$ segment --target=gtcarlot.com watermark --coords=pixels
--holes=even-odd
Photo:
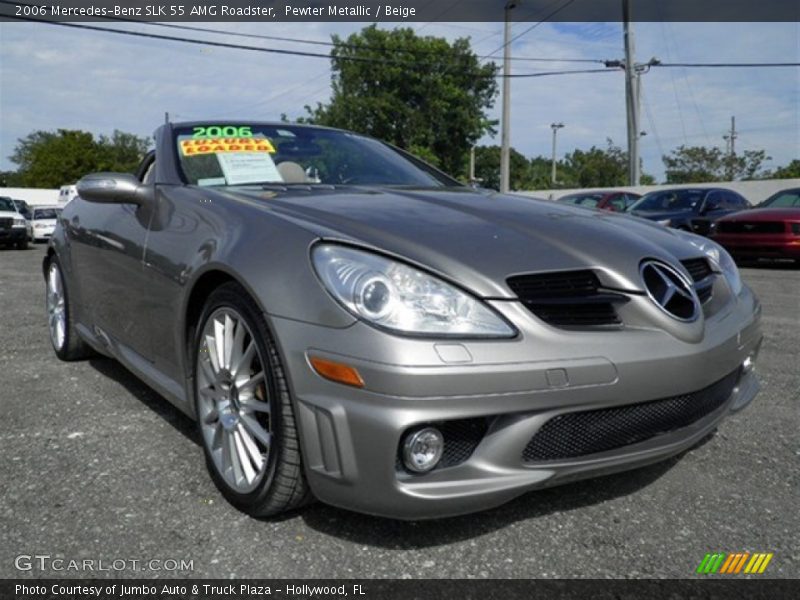
[[[87,558],[73,559],[54,556],[47,554],[20,554],[14,558],[14,565],[17,570],[25,571],[62,572],[68,573],[87,572],[111,572],[134,571],[157,572],[186,572],[194,571],[194,561],[185,559],[162,558],[156,559],[139,559],[123,558],[103,559]]]

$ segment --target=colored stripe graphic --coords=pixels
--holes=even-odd
[[[711,574],[717,572],[726,556],[726,553],[707,553],[695,572],[700,573]]]
[[[728,553],[719,552],[715,553],[707,553],[695,571],[701,574],[738,574],[742,573],[749,574],[759,574],[763,573],[774,555],[773,553],[752,553],[746,552]]]

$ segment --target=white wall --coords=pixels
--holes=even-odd
[[[697,184],[678,184],[672,185],[668,184],[643,186],[622,186],[610,188],[584,188],[594,190],[619,190],[630,191],[642,194],[655,190],[673,188],[701,188],[714,187],[727,188],[738,192],[753,204],[759,203],[778,191],[788,188],[800,188],[800,179],[782,179],[707,183]],[[513,193],[554,200],[573,192],[584,191],[581,189],[560,189],[558,190],[517,191]]]
[[[54,205],[58,204],[59,189],[27,188],[6,188],[0,187],[0,196],[5,196],[24,201],[31,205]]]

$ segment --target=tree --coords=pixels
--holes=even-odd
[[[800,159],[794,159],[786,166],[777,168],[776,170],[767,174],[768,178],[780,179],[789,178],[800,178]]]
[[[442,38],[417,36],[410,27],[384,31],[373,25],[343,40],[334,34],[333,39],[335,45],[331,52],[332,66],[332,98],[328,105],[319,104],[313,109],[307,106],[308,117],[304,120],[319,124],[349,129],[384,140],[407,150],[421,154],[429,161],[435,158],[442,169],[455,176],[465,174],[469,149],[485,133],[494,133],[493,122],[488,120],[486,110],[492,107],[497,90],[495,78],[497,67],[493,62],[482,66],[470,47],[469,40],[462,38],[450,43]]]
[[[603,149],[594,146],[585,151],[578,149],[566,155],[563,165],[559,170],[559,181],[562,187],[579,187],[583,188],[596,187],[610,187],[626,185],[628,181],[628,154],[619,147],[614,145],[612,139],[607,139],[607,148]]]
[[[97,153],[98,159],[97,170],[104,171],[127,172],[135,171],[150,146],[150,141],[145,138],[141,138],[133,134],[115,130],[110,138],[101,134],[97,142]]]
[[[491,189],[499,190],[500,182],[500,147],[496,145],[490,146],[479,146],[475,148],[475,170],[476,178],[481,179],[479,186]],[[510,189],[527,189],[529,180],[530,164],[527,158],[511,147],[510,152]]]
[[[21,185],[20,177],[18,173],[14,171],[0,171],[0,187],[17,187]]]
[[[748,150],[739,155],[732,155],[724,153],[718,147],[688,146],[682,145],[667,155],[663,156],[667,183],[694,183],[757,178],[760,174],[763,162],[770,159],[763,150]]]
[[[56,188],[76,181],[88,173],[105,170],[129,172],[135,169],[149,145],[149,140],[116,130],[111,137],[101,136],[97,139],[88,131],[60,129],[55,132],[45,131],[36,131],[19,140],[9,160],[18,165],[18,170],[11,178],[17,185],[28,187]]]

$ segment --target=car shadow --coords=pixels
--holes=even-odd
[[[89,365],[103,375],[115,381],[121,385],[148,408],[157,414],[191,442],[199,446],[202,444],[194,422],[165,398],[139,379],[115,359],[97,356],[92,358],[88,361]]]
[[[317,503],[285,518],[292,518],[298,514],[309,527],[319,532],[355,543],[395,550],[418,549],[449,544],[480,536],[501,529],[518,522],[571,511],[635,493],[656,481],[680,461],[685,454],[707,443],[714,437],[713,431],[690,449],[676,456],[659,463],[627,472],[599,477],[527,493],[499,507],[482,512],[463,516],[421,521],[402,521],[360,514]]]

